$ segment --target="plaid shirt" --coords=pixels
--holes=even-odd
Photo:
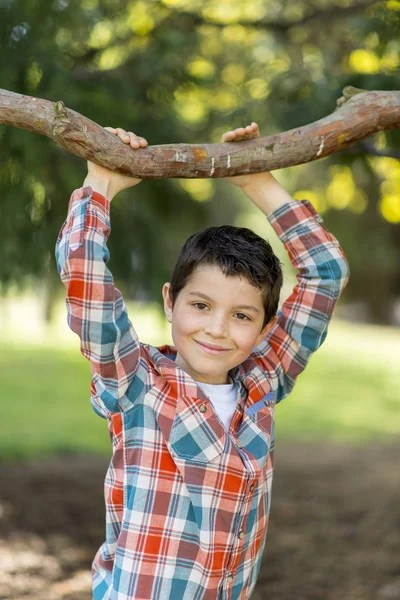
[[[278,321],[245,362],[230,371],[237,395],[237,406],[227,432],[208,399],[193,378],[174,363],[175,348],[167,345],[158,348],[140,342],[128,317],[123,299],[106,265],[109,255],[106,243],[110,232],[110,202],[87,186],[72,192],[68,214],[57,241],[56,254],[58,271],[67,290],[68,325],[79,336],[81,352],[90,361],[92,370],[91,401],[95,412],[108,420],[113,453],[105,479],[106,539],[93,560],[93,600],[244,600],[250,598],[258,576],[265,542],[270,508],[274,444],[274,407],[290,393],[297,377],[305,368],[311,355],[323,342],[337,301],[349,278],[348,262],[335,237],[325,229],[322,219],[308,200],[290,201],[267,215],[268,220],[284,245],[298,274],[296,286],[278,313]]]

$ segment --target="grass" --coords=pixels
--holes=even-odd
[[[363,325],[354,325],[334,319],[324,345],[311,359],[307,368],[299,377],[291,395],[279,404],[276,411],[278,439],[347,441],[357,444],[391,440],[400,430],[400,371],[397,358],[400,354],[400,334],[395,329]],[[83,451],[110,454],[111,450],[106,421],[95,415],[90,404],[90,364],[81,356],[74,335],[74,345],[66,344],[61,347],[54,342],[40,345],[13,343],[9,340],[0,341],[0,372],[2,399],[0,406],[0,453],[2,457],[31,457],[36,455]]]
[[[394,328],[352,324],[334,319],[331,324],[327,339],[321,348],[310,360],[308,367],[299,377],[292,393],[277,408],[277,431],[280,438],[331,440],[359,443],[366,443],[377,440],[381,442],[388,441],[397,436],[400,429],[400,373],[398,357],[400,356],[400,332]]]
[[[0,345],[0,374],[3,399],[0,408],[0,453],[2,457],[7,456],[25,457],[39,454],[86,451],[99,452],[107,452],[110,448],[106,421],[96,416],[91,407],[90,400],[90,365],[78,351],[44,347],[22,347],[10,345],[6,347]]]

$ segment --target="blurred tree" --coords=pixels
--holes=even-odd
[[[150,144],[218,142],[222,131],[256,120],[265,136],[316,120],[332,111],[343,87],[350,85],[366,89],[400,89],[400,1],[383,2],[340,0],[333,2],[292,0],[283,4],[272,0],[163,0],[157,3],[147,0],[56,0],[50,3],[44,0],[2,0],[0,34],[2,88],[55,101],[62,98],[65,104],[101,124],[124,127],[146,137]],[[374,135],[372,147],[361,146],[304,166],[288,169],[282,174],[289,191],[297,190],[295,197],[309,197],[344,246],[352,267],[352,277],[344,297],[366,300],[371,322],[390,322],[394,294],[399,292],[400,224],[400,168],[394,151],[400,146],[397,130]],[[29,276],[39,277],[51,294],[59,285],[53,257],[55,240],[65,216],[70,192],[81,185],[85,174],[85,163],[41,137],[4,125],[0,130],[0,235],[1,243],[0,282],[4,291],[13,283],[22,286]],[[141,183],[139,193],[126,192],[117,198],[113,207],[110,268],[125,295],[160,301],[160,289],[184,240],[194,231],[215,223],[234,222],[243,202],[232,187],[209,180],[170,180]]]

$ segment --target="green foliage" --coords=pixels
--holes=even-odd
[[[3,0],[0,30],[1,84],[4,89],[54,101],[61,100],[69,107],[104,125],[120,126],[145,136],[150,144],[218,142],[223,131],[257,120],[263,133],[273,133],[306,124],[332,112],[344,86],[351,85],[366,89],[400,89],[399,59],[399,1],[378,2],[365,9],[352,10],[352,3],[298,2],[276,4],[270,0],[227,0],[223,2],[182,0],[131,0],[123,3],[112,0],[19,0]],[[46,139],[15,127],[0,126],[0,237],[3,249],[0,264],[0,289],[6,290],[13,282],[22,286],[30,274],[58,281],[53,255],[56,237],[65,218],[70,192],[81,185],[86,172],[84,163]],[[385,178],[379,173],[379,159],[372,164],[363,152],[343,153],[287,171],[283,176],[290,192],[300,189],[312,195],[327,224],[344,244],[350,263],[356,265],[360,246],[374,234],[374,249],[392,260],[373,263],[366,277],[380,281],[381,291],[378,303],[370,286],[364,285],[366,267],[353,269],[351,281],[345,292],[347,299],[365,299],[370,307],[370,318],[376,321],[388,321],[391,297],[400,291],[400,280],[392,265],[400,260],[400,237],[397,230],[400,222],[399,179],[395,179],[389,195],[384,191]],[[110,240],[110,267],[116,280],[130,297],[160,301],[159,290],[169,274],[182,242],[193,232],[216,222],[234,222],[239,210],[239,196],[231,186],[212,185],[212,194],[196,194],[182,181],[143,182],[138,190],[125,192],[113,205],[113,233]],[[330,168],[341,164],[352,169],[346,193],[324,193],[337,176]],[[399,131],[388,131],[375,137],[380,149],[399,146]],[[336,202],[346,197],[346,204]]]

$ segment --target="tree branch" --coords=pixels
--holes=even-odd
[[[93,121],[66,107],[61,101],[54,103],[50,101],[18,94],[0,89],[0,123],[11,125],[47,136],[71,153],[120,173],[145,179],[176,178],[214,178],[269,171],[310,162],[333,154],[380,131],[400,127],[400,91],[367,91],[348,86],[343,91],[343,97],[337,101],[337,107],[332,114],[313,123],[281,133],[246,141],[215,144],[179,144],[157,145],[135,150]]]

